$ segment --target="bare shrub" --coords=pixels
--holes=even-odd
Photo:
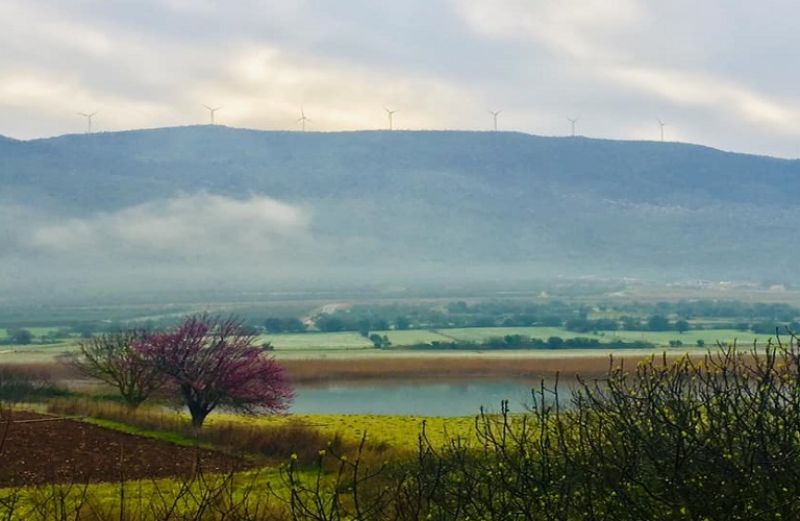
[[[335,454],[321,454],[316,480],[304,480],[298,467],[290,463],[285,472],[291,493],[289,504],[296,519],[329,520],[347,518],[378,521],[383,519],[582,520],[799,519],[800,511],[800,350],[793,335],[786,343],[780,340],[747,350],[722,345],[700,360],[685,357],[674,360],[653,357],[629,368],[612,360],[606,377],[584,382],[566,405],[559,399],[558,384],[548,389],[543,384],[532,393],[535,404],[528,415],[510,415],[505,403],[499,416],[481,413],[475,420],[475,441],[456,438],[435,447],[422,429],[417,458],[366,471],[361,462],[345,460]],[[339,463],[340,471],[325,473],[325,457]]]
[[[0,366],[0,399],[10,403],[42,401],[50,398],[69,395],[68,391],[56,385],[53,376],[52,366],[44,364],[9,364]]]
[[[150,337],[146,331],[129,330],[98,335],[80,343],[79,353],[69,362],[86,376],[98,379],[116,388],[124,401],[130,408],[136,408],[165,384],[167,377],[143,356],[137,347]]]

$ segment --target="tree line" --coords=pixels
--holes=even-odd
[[[411,345],[410,349],[457,350],[479,349],[483,350],[502,349],[552,349],[585,348],[609,348],[616,349],[637,348],[641,349],[656,347],[652,343],[644,341],[624,341],[620,340],[602,341],[596,338],[582,337],[565,338],[557,336],[551,336],[545,339],[518,334],[513,334],[500,337],[492,337],[481,342],[459,341],[433,341]]]

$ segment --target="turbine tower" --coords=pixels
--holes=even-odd
[[[78,115],[85,117],[87,121],[87,128],[86,133],[88,134],[92,133],[92,124],[93,118],[97,113],[98,112],[88,113],[79,112]]]
[[[577,118],[567,118],[567,119],[571,124],[571,136],[574,137],[576,136],[576,125],[579,119]]]
[[[666,125],[661,119],[657,119],[658,123],[660,127],[660,136],[661,142],[664,142],[665,138],[664,133],[664,129]]]
[[[209,111],[210,117],[210,123],[211,125],[215,125],[215,113],[219,110],[223,108],[224,107],[218,106],[220,107],[213,107],[206,105],[202,105]]]
[[[495,132],[498,130],[498,116],[503,112],[501,111],[491,111],[490,109],[489,113],[493,116],[493,128]]]
[[[388,116],[389,130],[393,130],[393,115],[398,112],[400,111],[396,110],[391,110],[385,106],[385,110]]]
[[[301,116],[297,121],[297,122],[301,123],[301,129],[304,133],[306,129],[306,122],[311,122],[311,120],[305,116],[304,111],[304,110],[301,106]]]

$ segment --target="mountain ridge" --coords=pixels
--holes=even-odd
[[[582,140],[620,144],[648,144],[664,146],[680,146],[700,149],[739,156],[772,159],[791,162],[800,161],[800,158],[786,157],[724,149],[699,143],[676,141],[665,141],[641,139],[623,139],[596,137],[581,135],[572,136],[564,135],[544,135],[512,130],[427,129],[397,129],[390,131],[386,129],[361,129],[328,131],[312,130],[303,131],[274,129],[262,129],[230,126],[221,124],[189,124],[161,127],[151,127],[105,131],[96,131],[90,134],[83,132],[68,133],[51,136],[21,139],[0,135],[0,139],[21,143],[54,142],[64,139],[97,136],[129,135],[190,130],[195,129],[207,129],[259,134],[324,135],[389,134],[448,134],[515,135],[541,139],[566,140]]]
[[[115,234],[133,217],[155,223],[154,238],[160,223],[195,221],[204,214],[173,214],[200,203],[258,219],[277,208],[298,217],[305,243],[283,249],[276,255],[297,268],[298,277],[326,269],[331,277],[357,272],[369,280],[478,273],[472,277],[547,277],[561,274],[716,279],[742,277],[794,282],[800,278],[800,269],[795,264],[800,248],[791,242],[800,213],[793,202],[800,191],[800,161],[722,151],[701,145],[666,142],[602,140],[582,137],[546,137],[514,132],[462,131],[379,131],[321,132],[267,131],[205,125],[129,131],[70,135],[13,143],[0,157],[0,206],[17,212],[21,225],[5,229],[21,266],[31,257],[54,262],[60,252],[80,239],[89,247],[112,253],[131,237],[129,229],[104,249],[97,245]],[[253,227],[244,219],[224,234],[273,241],[270,221]],[[141,249],[152,252],[136,266],[177,265],[160,244],[149,241]],[[54,235],[70,237],[66,243],[53,246]],[[215,236],[204,236],[199,242],[214,243]],[[284,266],[276,259],[271,270]]]

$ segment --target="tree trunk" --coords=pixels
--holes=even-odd
[[[201,428],[209,412],[200,407],[196,406],[189,405],[189,409],[191,416],[191,421],[193,428],[197,429]]]
[[[182,385],[181,390],[190,413],[192,426],[196,429],[200,429],[210,411],[208,407],[204,405],[200,399],[196,395],[191,387],[187,385]]]

